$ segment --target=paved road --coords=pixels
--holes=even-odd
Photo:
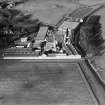
[[[12,63],[8,62],[10,63],[1,64],[0,67],[0,105],[94,105],[93,102],[92,98],[85,83],[82,78],[79,71],[80,69],[78,64],[76,63],[69,62],[63,63],[38,63],[26,62],[22,63],[18,62]]]

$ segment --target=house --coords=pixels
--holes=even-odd
[[[15,46],[18,47],[26,47],[24,48],[30,47],[31,43],[30,41],[27,41],[27,37],[23,37],[19,40],[15,41]]]

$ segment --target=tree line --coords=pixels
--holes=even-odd
[[[40,19],[34,19],[33,21],[32,16],[32,14],[25,14],[21,11],[16,9],[0,9],[0,48],[8,47],[9,43],[10,44],[19,38],[25,35],[26,35],[26,36],[36,32],[38,31],[40,24],[44,24],[38,20]]]
[[[100,18],[102,18],[98,15],[94,15],[90,17],[87,22],[84,23],[80,29],[80,35],[79,39],[80,45],[81,46],[84,51],[85,49],[86,54],[91,54],[91,56],[93,56],[101,54],[101,53],[105,48],[104,43],[105,41],[102,36],[102,27],[100,23]]]

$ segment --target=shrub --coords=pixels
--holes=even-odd
[[[0,12],[0,38],[2,39],[4,43],[1,43],[5,45],[0,45],[6,47],[11,43],[13,43],[14,40],[16,40],[24,35],[27,36],[38,31],[40,23],[41,22],[37,19],[33,20],[31,19],[32,15],[30,14],[26,14],[28,15],[23,14],[20,10],[14,9],[1,9]],[[5,44],[6,43],[8,44]]]

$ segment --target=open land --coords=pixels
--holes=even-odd
[[[28,1],[27,2],[16,7],[16,9],[19,9],[23,11],[24,12],[28,13],[32,13],[33,17],[32,17],[33,19],[37,18],[42,21],[49,24],[56,24],[62,17],[63,16],[67,13],[71,13],[74,10],[80,6],[87,5],[96,4],[100,2],[98,1],[100,0],[80,0],[81,1],[77,2],[79,0],[30,0]],[[102,2],[103,2],[103,0],[99,1]]]
[[[48,63],[24,63],[19,62],[17,63],[6,63],[0,67],[0,105],[45,105],[90,105],[94,105],[91,95],[90,95],[85,83],[82,78],[79,72],[79,68],[78,64],[74,63],[53,63],[53,62],[48,64]]]
[[[38,18],[39,20],[45,23],[52,24],[56,25],[55,24],[62,18],[62,16],[68,12],[70,13],[71,12],[75,9],[76,9],[76,5],[67,1],[67,0],[65,1],[61,0],[59,3],[59,0],[45,0],[47,1],[43,0],[35,0],[37,1],[32,0],[28,2],[27,2],[16,7],[16,9],[19,9],[26,13],[31,13],[33,15],[32,19]]]

